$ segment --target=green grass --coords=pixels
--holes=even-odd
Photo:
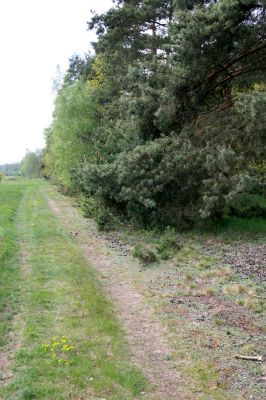
[[[10,322],[15,312],[18,307],[19,295],[18,296],[19,287],[18,283],[20,272],[17,267],[18,261],[18,246],[16,234],[16,227],[17,211],[22,195],[22,190],[20,185],[10,185],[7,183],[2,182],[0,185],[0,313],[1,317],[0,322],[0,349],[6,342],[8,333],[10,329]]]
[[[31,181],[27,185],[20,208],[20,215],[18,223],[19,235],[27,255],[27,270],[21,277],[22,326],[23,344],[17,353],[14,368],[14,379],[10,384],[0,390],[0,397],[6,400],[17,399],[38,399],[55,400],[87,398],[91,399],[106,398],[113,400],[133,399],[146,388],[143,376],[129,361],[129,355],[123,331],[115,316],[115,311],[111,303],[107,300],[98,283],[93,269],[88,265],[77,246],[66,233],[48,206],[45,196],[45,183],[38,181]],[[62,350],[62,335],[75,348],[68,351]],[[51,347],[54,342],[61,342],[55,351]],[[14,190],[10,183],[9,191]]]
[[[224,222],[218,227],[218,231],[220,226],[221,231],[227,231],[243,233],[266,233],[266,219],[258,218],[254,218],[246,219],[235,217],[229,217],[224,220]]]
[[[226,216],[222,221],[210,224],[211,225],[204,225],[200,227],[196,227],[193,231],[189,232],[188,231],[188,235],[199,234],[206,237],[206,236],[213,235],[223,238],[227,238],[227,240],[231,241],[244,239],[254,239],[265,238],[266,230],[266,218],[242,218],[234,216]]]

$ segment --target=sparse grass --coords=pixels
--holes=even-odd
[[[85,398],[96,399],[100,397],[115,400],[134,399],[145,387],[145,381],[142,374],[129,362],[127,345],[120,325],[116,318],[112,304],[106,299],[98,283],[94,272],[86,262],[77,246],[64,231],[49,208],[42,190],[46,184],[35,181],[26,184],[27,188],[20,208],[22,212],[19,222],[19,235],[28,254],[29,272],[21,277],[23,311],[21,317],[24,321],[23,336],[23,344],[16,356],[14,367],[15,374],[13,382],[0,390],[2,400],[19,399],[35,399],[56,400]],[[43,345],[54,343],[52,337],[65,337],[74,348],[68,351],[61,346],[56,352],[46,351]]]
[[[225,384],[221,385],[217,372],[214,365],[210,363],[201,362],[200,360],[195,361],[193,367],[192,365],[184,370],[193,378],[196,385],[195,388],[197,392],[204,392],[209,398],[221,399],[227,397],[219,397],[223,394],[218,392],[223,391]],[[209,395],[214,396],[210,398]],[[203,396],[199,398],[203,398]]]

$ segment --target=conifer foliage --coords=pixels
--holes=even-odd
[[[143,0],[115,0],[113,8],[101,15],[95,14],[87,27],[96,31],[98,39],[94,44],[95,54],[82,60],[78,57],[72,59],[62,87],[58,93],[53,123],[47,132],[46,166],[48,173],[60,183],[88,197],[93,196],[101,210],[111,211],[143,224],[191,226],[198,220],[221,219],[234,200],[247,191],[264,190],[266,137],[265,126],[266,82],[266,0]]]

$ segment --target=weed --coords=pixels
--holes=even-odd
[[[197,284],[195,283],[191,283],[189,286],[190,289],[194,289],[197,288]]]
[[[210,287],[205,290],[206,296],[210,296],[208,297],[213,296],[214,296],[216,292],[217,291],[213,288]]]
[[[31,389],[31,388],[26,387],[28,388],[26,388],[21,392],[20,399],[23,400],[29,400],[36,399],[37,397],[36,391]]]
[[[252,298],[249,296],[247,296],[244,301],[244,307],[248,308],[247,309],[255,311],[255,312],[259,311],[259,305],[257,300],[253,298]]]
[[[42,345],[42,349],[49,354],[49,355],[53,360],[59,364],[64,365],[68,365],[71,363],[71,359],[72,357],[75,353],[75,346],[73,346],[73,343],[71,339],[67,338],[68,337],[64,335],[60,337],[53,337],[50,341],[50,342]]]
[[[191,273],[187,272],[186,271],[185,276],[186,279],[191,281],[192,279],[193,281],[193,275]]]
[[[238,288],[238,292],[239,294],[243,294],[248,292],[248,288],[242,285],[239,285]]]
[[[216,318],[213,319],[214,324],[219,327],[225,326],[226,325],[226,321],[224,319],[216,317]]]
[[[196,266],[198,269],[203,270],[209,269],[211,267],[212,259],[209,257],[205,257],[201,259]]]

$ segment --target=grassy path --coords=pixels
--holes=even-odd
[[[2,306],[8,315],[4,336],[7,342],[2,346],[10,346],[10,335],[7,330],[14,329],[21,334],[17,343],[13,342],[15,358],[12,362],[13,377],[0,387],[0,398],[4,400],[19,399],[75,399],[94,400],[98,399],[123,400],[137,399],[139,394],[145,389],[145,382],[141,373],[128,361],[129,357],[124,335],[119,323],[114,316],[113,306],[106,299],[98,283],[94,272],[82,256],[78,247],[66,233],[49,208],[45,196],[40,189],[43,183],[31,182],[18,185],[15,207],[18,211],[16,222],[18,228],[17,241],[13,241],[21,246],[15,250],[20,256],[20,263],[12,261],[16,272],[6,270],[5,280],[15,273],[9,293],[16,291],[17,300]],[[14,327],[11,314],[18,313],[19,317]],[[0,193],[4,202],[5,197],[1,186]],[[8,189],[12,192],[12,183]]]

